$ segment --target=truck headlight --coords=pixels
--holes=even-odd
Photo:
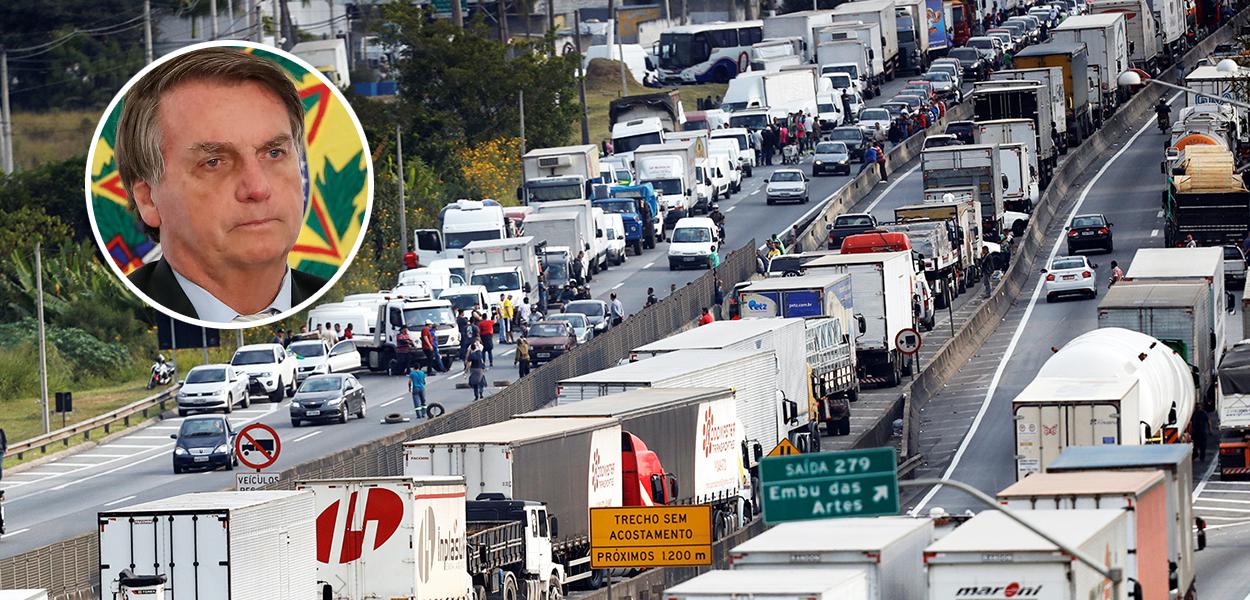
[[[819,166],[823,164],[823,162],[819,160],[815,160],[814,163],[815,166]]]
[[[188,454],[187,450],[183,447],[179,446],[177,446],[174,451],[175,456],[176,455],[184,455]]]

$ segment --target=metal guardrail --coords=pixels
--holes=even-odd
[[[169,402],[176,400],[178,385],[174,385],[160,393],[86,420],[39,436],[10,445],[4,454],[4,458],[16,457],[21,460],[31,453],[47,454],[50,448],[56,445],[68,448],[75,437],[82,434],[84,441],[89,441],[93,432],[103,429],[104,435],[109,435],[118,424],[124,429],[131,425],[132,419],[145,420],[166,410]]]

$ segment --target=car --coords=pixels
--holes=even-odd
[[[1001,66],[1003,54],[1001,41],[991,37],[985,36],[971,37],[964,46],[977,50],[983,61],[987,62],[993,68],[997,68]]]
[[[574,347],[578,342],[572,324],[567,321],[553,320],[543,320],[530,325],[526,338],[530,346],[530,363],[535,366],[553,360]]]
[[[816,144],[813,159],[812,173],[813,177],[823,173],[830,173],[850,175],[850,154],[844,142],[823,141]]]
[[[1226,288],[1244,288],[1246,282],[1247,272],[1247,266],[1246,257],[1242,250],[1239,246],[1231,245],[1223,247],[1224,258],[1223,263],[1223,269]]]
[[[1004,21],[1000,26],[1010,26],[1016,23],[1023,25],[1029,43],[1037,43],[1040,39],[1040,22],[1035,17],[1027,16],[1015,16]]]
[[[239,463],[234,451],[236,433],[225,415],[197,415],[185,418],[179,426],[179,433],[169,435],[175,442],[172,457],[173,470],[176,475],[191,470],[213,470],[219,468],[231,470]]]
[[[287,348],[287,352],[295,356],[297,363],[296,380],[298,384],[311,375],[347,372],[361,367],[361,357],[353,340],[342,340],[332,347],[322,339],[292,342]]]
[[[935,70],[932,69],[922,76],[932,84],[934,90],[939,97],[947,99],[958,100],[960,91],[956,80],[948,70],[939,69]]]
[[[977,129],[977,123],[973,121],[951,121],[947,126],[944,133],[954,136],[966,144],[971,144],[975,143],[975,135],[974,133]]]
[[[809,200],[808,179],[801,170],[793,168],[777,169],[770,177],[766,187],[766,203],[770,205],[785,201],[791,201],[806,204]]]
[[[1094,272],[1098,265],[1090,264],[1086,256],[1061,256],[1053,259],[1048,268],[1040,270],[1045,275],[1044,288],[1047,302],[1052,302],[1057,298],[1064,295],[1083,295],[1094,299],[1098,293],[1098,282]]]
[[[925,92],[922,96],[929,102],[935,101],[938,96],[936,89],[932,82],[922,77],[917,79],[907,81],[903,89],[904,91],[921,90]]]
[[[576,300],[568,303],[562,308],[562,313],[580,313],[586,316],[592,331],[592,336],[604,333],[610,328],[610,307],[606,301],[591,299],[589,300]]]
[[[989,61],[985,60],[982,52],[975,48],[961,47],[952,49],[948,52],[948,56],[958,60],[963,71],[965,79],[972,81],[979,81],[987,78],[990,70]]]
[[[587,343],[590,339],[591,335],[591,330],[589,322],[584,314],[578,313],[562,313],[547,316],[544,320],[549,321],[568,323],[572,327],[576,343],[579,344]]]
[[[894,118],[888,109],[882,108],[869,108],[862,111],[859,116],[858,127],[867,135],[870,140],[877,141],[882,141],[887,139],[890,128]]]
[[[679,220],[676,224],[669,240],[668,259],[670,271],[689,266],[699,268],[710,268],[711,253],[719,251],[719,229],[711,219],[706,217],[687,217]],[[783,169],[791,172],[796,169]]]
[[[852,125],[835,128],[828,135],[828,140],[843,142],[847,147],[853,160],[858,160],[862,161],[864,153],[870,141],[861,129],[857,126]]]
[[[926,137],[923,147],[923,149],[928,149],[959,145],[964,145],[964,142],[954,135],[946,134],[934,134]]]
[[[909,118],[911,110],[908,104],[900,101],[900,102],[889,101],[883,103],[877,107],[887,110],[894,121]]]
[[[179,416],[186,416],[192,411],[212,411],[221,410],[225,413],[231,413],[236,402],[242,408],[248,408],[250,401],[248,390],[249,380],[246,375],[238,372],[229,364],[207,364],[192,368],[177,393],[176,400]]]
[[[1003,28],[997,28],[986,31],[986,36],[998,38],[1003,44],[1005,51],[1011,53],[1015,53],[1017,45],[1010,30]]]
[[[355,376],[350,374],[313,375],[302,383],[292,400],[289,409],[292,426],[299,427],[306,421],[331,420],[346,424],[350,414],[364,420],[367,413],[367,404],[363,386]]]
[[[1075,254],[1079,251],[1094,249],[1100,249],[1109,254],[1114,250],[1113,235],[1111,229],[1113,224],[1107,221],[1104,215],[1100,214],[1075,215],[1067,228],[1067,248],[1068,254]]]
[[[296,388],[297,359],[280,344],[263,343],[241,346],[235,351],[230,364],[238,370],[247,374],[250,380],[249,391],[250,395],[267,395],[270,402],[280,402],[284,396],[290,397],[294,395]]]

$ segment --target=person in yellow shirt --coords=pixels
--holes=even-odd
[[[514,307],[512,301],[512,297],[509,293],[504,299],[500,308],[501,317],[500,321],[505,325],[500,330],[500,343],[513,343],[513,332],[510,326],[513,319],[513,315]]]

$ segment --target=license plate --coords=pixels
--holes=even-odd
[[[542,358],[546,358],[551,356],[550,353],[540,352],[536,353],[536,356]]]
[[[1094,235],[1094,232],[1089,231],[1088,231],[1081,232],[1081,235],[1084,236],[1090,236]]]
[[[1075,280],[1077,276],[1073,275],[1064,275],[1062,280]]]
[[[198,456],[194,457],[194,462],[208,462],[210,457],[206,456]]]
[[[320,410],[308,410],[310,411],[306,411],[305,415],[308,416],[318,416],[322,413],[321,412]]]

